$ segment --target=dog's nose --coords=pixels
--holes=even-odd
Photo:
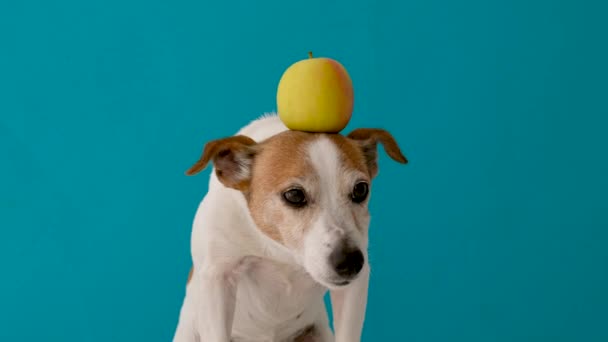
[[[362,252],[357,248],[348,247],[347,244],[343,244],[342,246],[333,251],[330,255],[330,261],[335,270],[338,275],[345,278],[349,278],[353,277],[358,274],[361,270],[363,266],[364,262],[364,257]]]

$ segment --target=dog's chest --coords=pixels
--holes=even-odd
[[[239,278],[238,285],[234,329],[238,334],[250,337],[259,335],[259,340],[280,340],[298,331],[314,322],[320,311],[324,309],[323,298],[326,289],[319,285],[302,269],[261,259],[254,259],[249,261],[247,268]]]

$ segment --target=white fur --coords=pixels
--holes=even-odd
[[[323,298],[328,289],[318,279],[331,280],[332,275],[326,260],[328,251],[319,254],[319,242],[333,243],[342,234],[349,234],[364,252],[367,248],[367,224],[370,220],[363,214],[364,231],[353,231],[353,219],[340,204],[336,189],[348,187],[358,175],[341,169],[337,148],[328,140],[322,138],[309,146],[309,155],[322,183],[316,185],[323,208],[318,214],[312,228],[303,244],[302,256],[309,272],[304,270],[297,254],[262,234],[253,221],[244,198],[238,191],[224,187],[212,171],[208,192],[201,202],[194,219],[191,242],[192,255],[195,272],[187,288],[174,338],[174,342],[287,341],[304,328],[313,323],[321,335],[317,342],[354,342],[360,340],[367,297],[369,267],[367,262],[359,276],[350,286],[331,289],[336,330],[335,340],[330,328]],[[237,133],[248,136],[258,142],[286,130],[276,115],[270,115],[252,122]],[[337,215],[330,215],[331,210],[337,211]]]
[[[332,288],[332,282],[337,281],[336,276],[328,263],[329,255],[340,241],[347,236],[363,251],[366,259],[365,251],[367,247],[367,231],[360,232],[355,229],[356,225],[347,199],[347,195],[356,181],[365,175],[343,168],[338,149],[333,142],[326,138],[322,138],[312,142],[308,148],[308,155],[317,176],[318,183],[315,193],[316,201],[320,211],[316,220],[306,238],[304,263],[315,279],[328,287]],[[365,214],[358,213],[362,222],[368,219]],[[318,248],[324,245],[328,248]]]

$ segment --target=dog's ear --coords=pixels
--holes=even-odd
[[[186,171],[186,175],[195,175],[204,169],[210,161],[213,163],[217,177],[225,186],[242,191],[246,191],[249,185],[251,176],[251,167],[256,151],[256,141],[246,136],[238,135],[230,137],[211,141],[206,144],[200,158],[190,169]]]
[[[371,177],[375,177],[378,173],[377,156],[377,144],[381,142],[387,154],[394,160],[405,165],[408,161],[407,159],[402,153],[394,137],[387,131],[383,129],[371,128],[358,128],[346,136],[358,144],[362,151],[366,160],[369,172]]]

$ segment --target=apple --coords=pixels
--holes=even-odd
[[[277,97],[277,108],[278,114],[283,123],[291,130],[311,132],[337,133],[346,127],[352,115],[354,100],[352,81],[346,69],[337,61],[330,58],[314,58],[309,51],[309,58],[294,63],[284,72],[278,84]]]

